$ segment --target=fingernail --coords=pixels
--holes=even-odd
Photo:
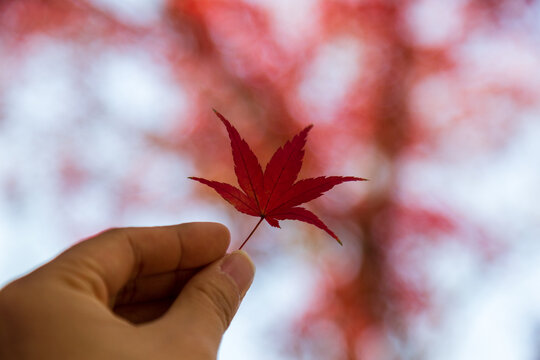
[[[248,289],[253,279],[255,271],[255,267],[253,263],[247,254],[243,251],[234,251],[226,257],[223,261],[221,265],[221,270],[232,278],[237,285],[242,295]]]

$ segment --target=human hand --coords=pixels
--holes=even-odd
[[[214,223],[188,223],[166,227],[126,228],[109,230],[72,247],[47,264],[0,290],[0,359],[56,359],[91,360],[124,359],[170,359],[199,360],[216,359],[219,344],[243,297],[250,286],[254,275],[254,266],[246,253],[239,251],[226,255],[230,239],[228,230],[222,225]]]

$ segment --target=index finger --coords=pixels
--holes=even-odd
[[[79,274],[83,280],[87,282],[92,293],[107,302],[131,279],[144,275],[158,274],[181,269],[191,269],[204,266],[224,256],[230,241],[230,236],[227,228],[223,225],[216,223],[204,223],[200,222],[158,227],[122,228],[108,230],[76,245],[69,249],[52,262],[51,265],[68,266],[67,271],[73,274]]]

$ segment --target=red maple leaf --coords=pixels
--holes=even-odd
[[[260,217],[260,220],[240,247],[242,248],[263,220],[267,221],[273,227],[280,227],[278,220],[298,220],[315,225],[325,231],[342,245],[338,237],[313,213],[299,205],[319,197],[325,192],[339,184],[350,181],[363,181],[367,179],[355,177],[325,176],[301,180],[295,183],[302,164],[307,136],[313,125],[307,127],[275,152],[264,171],[259,163],[257,158],[245,140],[241,138],[238,132],[224,116],[213,110],[226,127],[230,139],[234,164],[234,168],[241,190],[229,184],[196,177],[189,177],[212,188],[239,211],[249,215]]]

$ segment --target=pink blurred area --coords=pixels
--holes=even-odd
[[[236,212],[213,192],[188,180],[188,175],[235,183],[228,138],[211,108],[221,111],[240,131],[264,164],[278,147],[307,124],[313,123],[301,176],[348,175],[370,178],[368,183],[343,184],[309,206],[345,242],[342,248],[318,228],[286,221],[281,230],[262,227],[246,247],[259,266],[256,280],[222,345],[221,359],[537,359],[540,355],[540,227],[540,121],[540,3],[536,1],[411,0],[402,2],[337,0],[260,1],[100,0],[67,1],[7,0],[0,3],[0,285],[32,269],[71,244],[109,227],[159,225],[190,221],[219,221],[229,226],[236,247],[258,220]]]

